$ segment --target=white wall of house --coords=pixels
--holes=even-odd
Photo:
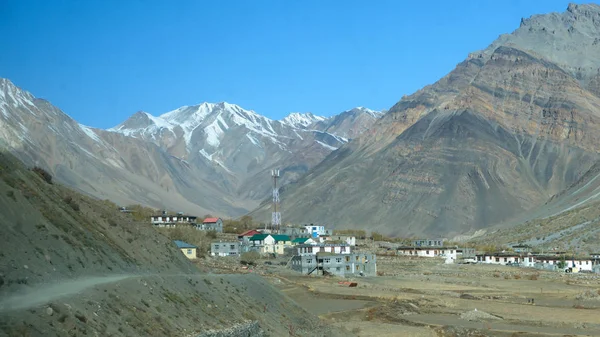
[[[454,248],[433,248],[429,249],[425,248],[415,249],[408,248],[404,249],[398,249],[398,254],[403,255],[422,257],[442,257],[446,258],[448,257],[455,261],[457,254],[457,250]]]
[[[297,247],[297,255],[314,255],[320,252],[326,252],[340,254],[351,254],[351,248],[347,246],[343,245],[312,245],[307,247]]]
[[[579,270],[579,271],[583,270],[592,271],[592,267],[593,267],[591,259],[588,260],[586,259],[584,260],[565,260],[565,269],[568,268],[575,268]],[[546,263],[552,265],[557,265],[562,261],[560,258],[554,259],[543,259],[545,258],[538,260],[538,262],[542,263]]]
[[[483,256],[477,256],[477,261],[482,263],[504,265],[508,263],[521,263],[523,259],[519,256],[508,256],[510,255],[504,256],[485,255]]]
[[[534,267],[536,262],[536,260],[534,256],[524,256],[522,259],[521,265],[525,267]]]

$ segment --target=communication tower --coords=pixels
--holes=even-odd
[[[275,233],[279,233],[281,225],[281,220],[279,192],[278,190],[277,181],[280,175],[279,169],[275,169],[271,171],[271,175],[273,180],[273,208],[271,224],[272,228],[271,228]]]

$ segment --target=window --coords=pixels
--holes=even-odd
[[[341,263],[342,262],[342,258],[336,258],[336,263]]]
[[[340,267],[336,267],[336,271],[340,272],[339,271],[342,269]]]
[[[357,256],[355,258],[357,262],[359,260],[359,256]]]
[[[192,255],[192,249],[187,249],[187,255]]]
[[[496,262],[500,262],[500,258],[496,257],[495,260]]]
[[[308,264],[312,263],[312,259],[306,259],[306,263],[310,263]]]
[[[507,262],[507,258],[505,256],[504,261],[505,262]]]
[[[232,250],[235,250],[235,245],[230,245],[230,249]]]
[[[346,262],[350,262],[350,256],[346,256]]]
[[[426,253],[426,255],[429,255],[429,250],[427,250]]]
[[[350,270],[350,266],[348,265],[346,265],[346,270],[349,271]]]
[[[330,258],[326,258],[324,259],[324,263],[325,263],[329,264],[330,262]]]
[[[215,244],[214,248],[215,246],[215,250],[218,250],[219,249],[219,245],[217,244]]]

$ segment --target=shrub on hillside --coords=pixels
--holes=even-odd
[[[80,210],[80,208],[79,204],[75,202],[71,196],[67,196],[63,199],[64,201],[64,202],[68,204],[73,210],[78,211]]]
[[[36,173],[42,178],[49,184],[52,184],[52,175],[41,167],[36,166],[31,170]]]
[[[240,258],[240,262],[245,265],[256,265],[256,263],[260,257],[259,253],[255,251],[250,251],[252,252],[246,252],[241,254]]]
[[[217,237],[217,232],[213,230],[208,230],[210,231],[206,231],[206,237],[212,239],[216,239]]]

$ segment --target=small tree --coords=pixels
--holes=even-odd
[[[52,184],[52,175],[44,169],[40,167],[36,166],[31,170],[36,173],[45,180],[48,184]]]
[[[560,260],[557,264],[559,269],[564,269],[566,266],[566,260],[564,255],[562,255]]]
[[[249,251],[251,252],[246,252],[241,254],[240,258],[240,262],[245,265],[256,265],[257,260],[260,258],[260,254],[258,252],[254,251]]]
[[[241,226],[245,229],[249,229],[253,227],[253,219],[252,217],[248,215],[245,215],[240,218],[240,222]]]

